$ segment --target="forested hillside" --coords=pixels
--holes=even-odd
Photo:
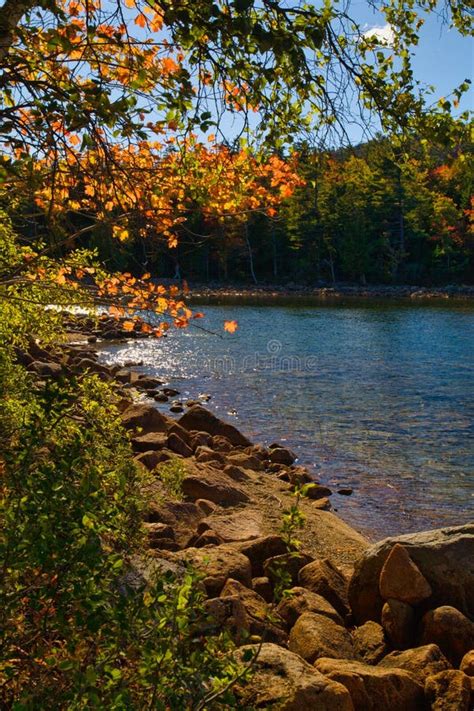
[[[155,173],[148,175],[143,194],[151,193],[151,206],[156,205],[152,192],[156,181],[167,182],[160,208],[171,211],[178,201],[170,245],[170,233],[153,219],[150,224],[149,194],[141,211],[123,227],[123,221],[114,226],[101,219],[101,204],[113,199],[108,188],[99,178],[81,178],[81,188],[75,182],[75,202],[99,220],[93,222],[72,212],[69,215],[70,231],[77,234],[75,245],[97,248],[100,256],[113,268],[126,269],[137,275],[147,269],[154,277],[185,279],[196,282],[281,283],[296,282],[300,284],[355,282],[361,284],[402,284],[445,285],[451,283],[471,283],[474,277],[474,236],[472,227],[472,158],[462,137],[468,125],[456,124],[458,143],[448,151],[431,146],[429,151],[425,141],[403,146],[399,141],[380,138],[354,148],[327,151],[313,149],[306,143],[299,146],[286,156],[255,157],[249,151],[193,140],[192,150],[183,158],[179,151],[170,146],[166,157],[157,162]],[[44,228],[44,221],[19,221],[25,238],[36,237]],[[51,199],[47,187],[36,201],[41,206]],[[148,148],[142,148],[137,160],[148,163]],[[55,241],[54,233],[48,232],[48,239]]]

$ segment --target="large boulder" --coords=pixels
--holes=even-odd
[[[198,528],[199,534],[207,528],[213,530],[224,542],[245,542],[262,537],[262,516],[260,512],[251,510],[247,510],[244,517],[241,512],[229,514],[212,514],[201,522]]]
[[[391,550],[382,568],[380,575],[379,584],[380,594],[384,600],[394,599],[411,605],[415,605],[430,597],[432,593],[431,587],[416,565],[411,559],[409,554],[406,548],[400,544],[396,544]]]
[[[132,430],[141,430],[142,435],[151,432],[166,432],[169,426],[170,421],[168,417],[159,412],[155,407],[140,403],[130,405],[121,415],[123,427]]]
[[[242,648],[240,654],[251,652],[258,655],[252,666],[252,674],[247,684],[239,684],[236,690],[243,708],[274,708],[280,711],[355,711],[349,693],[344,686],[326,678],[298,656],[283,648],[271,643],[265,643],[261,647],[254,645]]]
[[[431,587],[432,595],[425,601],[426,609],[440,605],[452,605],[469,617],[474,618],[474,523],[462,526],[440,529],[420,533],[410,534],[385,539],[367,549],[356,565],[349,587],[349,600],[355,620],[359,625],[368,620],[379,621],[383,604],[383,600],[379,590],[380,573],[393,547],[398,543],[406,548],[410,557]]]
[[[184,495],[190,500],[206,499],[222,506],[234,506],[243,503],[248,503],[250,500],[249,496],[239,487],[234,484],[227,476],[216,469],[209,467],[203,468],[199,470],[196,468],[187,476],[182,480],[182,490]]]
[[[315,661],[315,668],[330,679],[338,682],[346,687],[350,693],[355,711],[419,711],[424,708],[424,688],[410,674],[400,669],[386,669],[344,659],[329,659],[323,658]]]
[[[251,567],[248,558],[230,546],[225,544],[216,546],[203,548],[188,548],[176,554],[176,560],[188,563],[195,569],[205,576],[203,582],[209,596],[219,596],[227,580],[231,578],[240,582],[247,587],[251,589],[252,582]]]
[[[188,410],[178,421],[180,425],[189,431],[193,430],[206,432],[213,436],[217,435],[225,437],[235,446],[250,446],[252,443],[235,427],[221,420],[212,413],[200,405],[195,405]]]
[[[432,711],[469,711],[471,695],[471,683],[469,677],[461,671],[452,669],[443,671],[427,678],[425,686],[425,694],[427,703]]]
[[[458,666],[464,655],[474,647],[474,623],[452,606],[442,606],[426,613],[421,622],[421,644],[433,643],[438,645],[442,651],[454,666]]]
[[[349,610],[347,595],[347,580],[340,570],[328,559],[322,559],[311,562],[300,570],[299,575],[299,584],[303,587],[305,587],[328,600],[331,604],[343,618],[348,614]]]
[[[289,644],[289,649],[297,654],[310,663],[321,657],[344,658],[353,658],[354,654],[350,634],[346,629],[326,616],[310,612],[305,612],[298,619],[290,631]]]
[[[386,656],[379,662],[378,666],[385,668],[400,668],[412,674],[420,683],[424,683],[427,677],[451,668],[450,664],[437,645],[433,644],[430,644],[403,651],[394,651]]]

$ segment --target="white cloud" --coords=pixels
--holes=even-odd
[[[378,26],[375,26],[364,32],[363,37],[370,39],[374,38],[378,40],[379,44],[382,46],[392,46],[394,42],[395,38],[395,34],[393,29],[391,25],[388,23],[382,27]]]

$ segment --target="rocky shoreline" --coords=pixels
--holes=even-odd
[[[202,574],[208,615],[205,632],[227,628],[239,646],[258,651],[250,681],[238,688],[243,708],[309,709],[332,711],[414,711],[420,709],[469,711],[474,701],[474,524],[390,538],[373,545],[330,511],[330,490],[314,481],[307,469],[295,463],[295,453],[277,443],[267,448],[249,441],[237,428],[217,417],[196,400],[175,410],[177,419],[159,411],[153,401],[168,396],[160,380],[138,373],[131,363],[109,366],[99,362],[95,341],[99,338],[130,338],[115,321],[104,319],[99,324],[82,322],[70,336],[70,342],[54,349],[44,349],[33,343],[28,353],[17,354],[24,365],[41,380],[92,372],[111,383],[120,399],[121,422],[129,432],[135,460],[151,472],[150,501],[144,523],[147,539],[147,556],[134,562],[134,574],[145,577],[152,570],[171,570],[178,575],[188,563]],[[305,520],[297,535],[301,545],[290,546],[282,528],[283,517],[296,503]],[[313,482],[305,497],[294,498],[298,487]],[[286,593],[278,593],[284,576]]]
[[[282,285],[237,285],[223,286],[219,284],[190,284],[187,298],[192,303],[233,303],[237,300],[272,302],[303,299],[325,302],[350,300],[398,300],[419,303],[443,300],[472,302],[474,298],[474,286],[466,285],[452,285],[444,287],[435,287],[375,285],[365,286],[344,284],[311,286],[293,283],[289,283]]]

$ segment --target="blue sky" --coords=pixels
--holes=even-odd
[[[474,69],[474,43],[472,38],[463,37],[455,30],[451,30],[438,19],[434,14],[429,14],[421,31],[420,43],[413,51],[413,64],[416,78],[427,84],[433,84],[436,88],[435,94],[438,98],[446,95],[457,85],[467,78],[473,79]],[[380,13],[374,12],[367,2],[351,2],[350,7],[351,14],[364,26],[368,29],[374,26],[381,27],[385,26],[385,17]],[[473,96],[471,91],[469,108],[473,109]],[[466,101],[463,108],[468,108]]]

